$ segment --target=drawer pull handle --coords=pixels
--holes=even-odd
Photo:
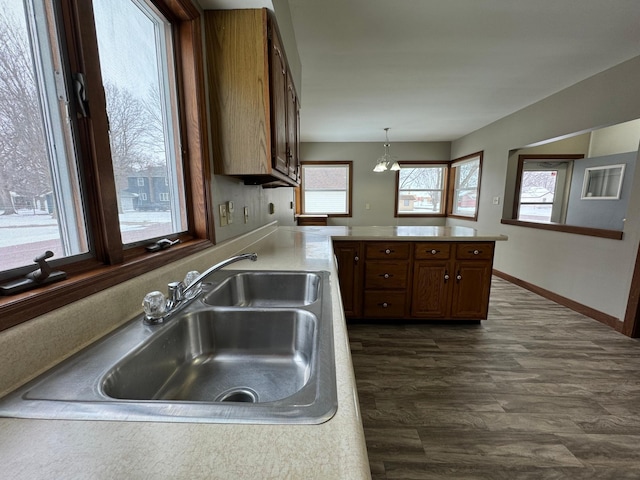
[[[439,253],[439,251],[435,249],[432,249],[431,252],[431,254],[435,255],[435,254]]]
[[[386,279],[390,278],[392,275],[388,273],[384,273],[384,274],[379,275],[383,277]]]
[[[479,250],[474,250],[472,251],[468,252],[470,253],[474,253],[472,254],[477,255],[481,253]]]
[[[384,253],[388,255],[392,253],[393,251],[391,249],[387,249],[383,251],[385,252]]]
[[[388,308],[389,306],[390,305],[386,302],[382,302],[384,303],[378,304],[384,308]]]

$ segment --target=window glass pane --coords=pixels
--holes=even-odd
[[[7,270],[32,264],[34,258],[49,249],[57,258],[80,254],[88,251],[87,239],[79,185],[71,119],[67,114],[68,92],[69,88],[60,63],[62,56],[58,45],[54,19],[50,8],[45,9],[42,1],[0,0],[0,270]]]
[[[548,222],[551,220],[553,205],[555,195],[557,176],[558,172],[554,170],[530,170],[522,172],[522,179],[520,197],[520,206],[518,212],[518,219],[525,221]]]
[[[411,167],[403,166],[398,173],[399,177],[398,202],[398,214],[423,214],[428,215],[439,214],[443,212],[443,193],[445,173],[445,166]]]
[[[343,165],[334,166],[324,165],[302,165],[302,172],[303,205],[305,214],[349,214],[349,165]]]
[[[477,202],[480,167],[480,159],[475,159],[452,164],[455,177],[454,194],[452,214],[474,217],[477,211]]]
[[[462,189],[455,192],[454,202],[454,206],[453,210],[455,214],[472,216],[475,215],[476,210],[477,206],[477,189]]]
[[[117,194],[122,242],[127,244],[187,230],[182,168],[179,153],[175,85],[170,24],[145,0],[95,0],[94,6],[101,67],[107,103],[107,113],[109,118],[111,151]]]

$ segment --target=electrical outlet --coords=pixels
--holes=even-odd
[[[221,227],[229,225],[228,224],[228,217],[226,204],[221,204],[219,205],[220,225]]]
[[[495,205],[499,205],[500,203],[500,196],[496,196],[494,197],[493,198],[493,204]]]
[[[274,203],[269,203],[268,208],[269,214],[274,214],[275,212],[275,207]]]

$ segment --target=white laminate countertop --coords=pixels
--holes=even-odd
[[[0,477],[14,480],[61,479],[305,479],[342,480],[370,478],[370,473],[344,316],[333,257],[331,238],[365,240],[506,240],[504,236],[480,235],[465,227],[277,227],[270,225],[188,258],[148,273],[105,291],[0,333],[0,393],[16,387],[140,313],[140,300],[145,293],[183,276],[187,270],[205,268],[236,253],[250,251],[258,253],[258,261],[249,265],[241,261],[227,269],[327,270],[331,273],[331,286],[338,407],[335,416],[322,425],[261,425],[45,420],[0,418]]]
[[[507,236],[479,232],[472,228],[460,226],[354,226],[350,227],[344,226],[329,226],[327,227],[303,227],[308,230],[313,229],[331,236],[334,240],[393,241],[458,241],[462,242],[475,241],[501,241],[508,240]]]

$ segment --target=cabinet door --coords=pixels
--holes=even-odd
[[[487,319],[492,266],[490,261],[458,261],[455,265],[455,270],[452,276],[453,284],[452,293],[451,314],[452,318],[465,319]]]
[[[287,150],[288,172],[289,177],[299,183],[300,177],[299,142],[299,104],[294,85],[290,75],[287,75],[287,114],[286,118],[287,126]]]
[[[269,58],[270,60],[270,90],[271,124],[272,156],[273,168],[287,175],[289,174],[287,160],[287,130],[286,123],[287,83],[287,66],[282,47],[275,29],[272,29],[269,42],[270,48]]]
[[[411,309],[411,314],[414,317],[425,318],[446,318],[449,314],[449,306],[450,288],[454,277],[451,274],[449,261],[427,260],[423,261],[416,261],[414,265],[413,283]]]
[[[347,317],[360,317],[362,310],[362,275],[361,244],[358,242],[334,242],[334,253],[336,257],[338,265],[338,277],[344,310]]]

